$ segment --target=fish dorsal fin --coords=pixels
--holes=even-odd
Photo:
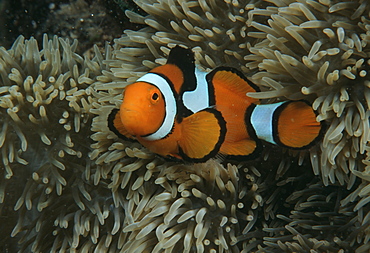
[[[303,149],[307,148],[315,144],[321,135],[323,128],[321,123],[316,121],[316,115],[311,106],[308,102],[301,100],[303,101],[294,101],[288,102],[284,104],[277,109],[274,114],[274,118],[276,118],[277,122],[275,126],[276,140],[277,143],[288,148]]]
[[[113,132],[120,138],[126,140],[135,140],[135,137],[134,137],[128,133],[126,129],[124,127],[120,118],[119,110],[117,109],[113,109],[109,115],[108,118],[108,128]]]
[[[183,82],[181,87],[178,93],[181,97],[184,92],[188,91],[192,91],[196,89],[197,85],[197,81],[195,73],[195,68],[196,70],[195,64],[194,53],[189,49],[184,48],[178,45],[171,49],[170,53],[168,57],[167,64],[171,64],[175,65],[182,71],[183,75]]]
[[[254,92],[259,91],[259,88],[254,84],[248,80],[246,78],[243,74],[234,68],[228,67],[217,67],[207,75],[207,81],[213,83],[217,90],[217,86],[221,86],[225,88],[242,96],[246,96],[246,92]],[[250,98],[251,104],[259,101],[256,99]]]
[[[179,142],[180,154],[185,160],[196,162],[203,162],[216,155],[219,151],[220,147],[224,140],[226,132],[226,124],[220,112],[212,108],[208,108],[183,119],[181,123],[182,135]]]
[[[193,72],[195,68],[195,66],[194,53],[189,49],[177,45],[173,48],[172,48],[170,52],[167,60],[167,64],[173,64],[177,66],[184,72],[190,71]]]

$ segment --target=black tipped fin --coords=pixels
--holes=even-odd
[[[188,71],[194,71],[195,67],[194,53],[190,50],[192,49],[187,49],[178,45],[173,48],[172,48],[170,52],[167,60],[167,64],[173,64],[177,66],[186,73]]]
[[[306,149],[314,145],[321,139],[323,131],[323,122],[316,122],[316,113],[313,109],[310,103],[304,100],[297,101],[290,101],[283,104],[276,109],[273,116],[275,124],[273,130],[275,142],[281,146],[293,149]]]
[[[113,132],[120,138],[124,140],[135,141],[135,138],[127,132],[123,125],[119,116],[119,110],[117,109],[113,109],[109,115],[108,118],[108,126],[109,130]]]
[[[216,155],[219,151],[220,147],[224,140],[226,132],[226,124],[220,112],[212,108],[208,108],[184,118],[181,124],[182,126],[182,137],[179,141],[179,155],[185,160],[195,162],[203,162]]]
[[[236,69],[231,67],[217,67],[209,73],[208,73],[206,78],[208,82],[212,82],[214,78],[216,79],[230,90],[243,96],[245,96],[247,92],[256,92],[260,91],[259,87],[247,79],[243,74],[243,73]]]

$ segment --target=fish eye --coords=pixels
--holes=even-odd
[[[156,92],[155,91],[152,95],[152,100],[156,101],[159,97],[159,94]]]

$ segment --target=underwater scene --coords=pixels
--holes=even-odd
[[[137,0],[15,0],[0,0],[0,252],[136,252],[209,252],[213,253],[260,252],[370,252],[370,2],[366,0]]]

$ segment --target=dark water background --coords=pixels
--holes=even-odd
[[[131,29],[136,30],[142,27],[135,24],[130,23],[124,12],[127,9],[144,14],[131,0],[36,0],[0,0],[0,45],[9,48],[13,42],[20,34],[28,38],[32,36],[40,42],[44,33],[48,34],[50,39],[55,34],[64,38],[77,39],[79,43],[78,53],[83,53],[95,44],[100,45],[104,45],[105,41],[111,41],[115,38],[120,37],[124,29]]]

